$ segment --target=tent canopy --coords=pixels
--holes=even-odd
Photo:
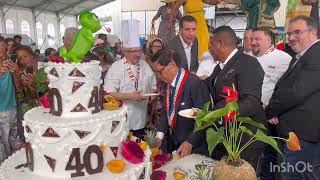
[[[62,14],[79,15],[82,10],[87,9],[91,10],[111,2],[115,0],[0,0],[0,6],[19,7],[26,8],[34,10],[43,11],[47,11]]]

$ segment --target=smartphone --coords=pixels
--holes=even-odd
[[[27,73],[32,74],[33,72],[33,67],[32,66],[28,66],[26,69],[26,73],[29,74]]]
[[[12,54],[10,58],[14,63],[17,63],[17,58],[16,54]]]

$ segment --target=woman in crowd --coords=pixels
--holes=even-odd
[[[169,24],[169,18],[174,8],[175,2],[178,0],[160,0],[166,4],[162,6],[158,9],[158,10],[157,14],[153,17],[152,21],[152,25],[154,25],[154,22],[160,17],[161,17],[160,26],[159,24],[158,33],[158,38],[162,39],[163,43],[165,44],[176,36],[176,32],[175,29],[176,28],[172,28],[169,32],[168,30]],[[175,15],[175,19],[174,20],[178,19],[179,21],[182,17],[180,11],[177,11],[179,12]],[[171,22],[173,23],[170,25],[174,27],[175,22]]]
[[[0,163],[8,157],[15,149],[10,146],[11,142],[9,139],[9,134],[15,135],[9,131],[16,125],[17,119],[17,110],[16,93],[15,88],[18,92],[22,87],[18,73],[18,67],[16,63],[9,59],[6,53],[6,44],[4,38],[0,37],[0,96],[0,153]]]
[[[157,96],[155,99],[151,99],[151,101],[149,101],[148,108],[148,125],[150,128],[154,128],[158,122],[160,118],[160,114],[162,109],[162,96]],[[146,60],[148,64],[150,59],[155,53],[156,53],[164,47],[163,41],[159,38],[156,38],[151,41],[148,48],[147,47],[147,51]],[[157,91],[162,95],[162,93],[161,93],[164,88],[164,83],[158,79],[157,80]]]
[[[7,38],[6,37],[5,42],[7,45],[7,56],[13,60],[14,61],[16,60],[14,56],[14,59],[12,59],[15,54],[14,49],[15,51],[15,40],[12,38]]]
[[[100,67],[101,65],[102,71],[101,78],[103,82],[101,85],[102,88],[104,84],[104,80],[107,72],[113,62],[115,62],[114,58],[112,57],[110,53],[106,52],[103,46],[99,46],[94,49],[93,48],[93,53],[97,56],[100,62]]]
[[[17,96],[23,113],[29,110],[37,105],[38,101],[38,95],[34,86],[33,79],[35,75],[37,72],[37,62],[33,51],[30,47],[25,45],[21,45],[16,49],[16,53],[18,61],[19,67],[19,73],[23,87],[23,91]]]
[[[45,54],[45,61],[48,62],[50,57],[56,55],[57,53],[57,51],[53,48],[47,48],[45,51],[44,56]]]

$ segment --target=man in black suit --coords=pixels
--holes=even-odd
[[[199,66],[198,59],[198,42],[196,38],[196,23],[197,23],[195,18],[191,16],[183,16],[179,22],[179,34],[175,38],[168,42],[167,48],[174,50],[176,52],[174,58],[178,67],[181,67],[192,72],[196,73]]]
[[[209,91],[206,85],[195,75],[177,66],[174,60],[174,53],[168,49],[162,49],[151,58],[151,66],[154,72],[161,80],[167,84],[167,86],[164,101],[164,107],[162,111],[159,124],[157,128],[157,144],[160,148],[162,140],[165,134],[167,141],[167,151],[170,153],[176,149],[179,156],[182,157],[188,155],[192,152],[193,153],[208,155],[207,144],[205,140],[205,131],[201,131],[193,133],[195,119],[180,116],[178,112],[185,109],[196,108],[202,108],[203,105],[210,100]]]
[[[288,69],[279,80],[276,85],[272,96],[266,109],[267,118],[271,124],[278,125],[277,130],[279,135],[286,138],[290,131],[295,132],[300,141],[301,151],[289,151],[285,144],[282,144],[282,150],[284,154],[286,162],[292,166],[297,165],[300,170],[306,165],[314,163],[313,167],[320,164],[320,113],[319,109],[320,95],[320,63],[319,59],[320,53],[320,43],[317,37],[317,24],[312,18],[303,16],[297,16],[289,21],[287,33],[290,47],[298,54],[290,63]],[[307,168],[304,172],[297,172],[295,168],[294,172],[282,172],[282,179],[290,179],[290,180],[310,178],[310,173]]]
[[[228,26],[221,26],[212,31],[213,35],[210,41],[210,47],[209,51],[212,55],[219,63],[214,70],[207,82],[210,89],[214,105],[214,109],[218,109],[225,106],[225,101],[222,95],[223,86],[228,86],[232,87],[234,85],[239,94],[238,104],[239,106],[239,112],[241,117],[249,117],[258,122],[265,124],[265,117],[261,101],[262,87],[264,76],[264,72],[258,61],[253,57],[238,51],[237,46],[237,38],[235,32]],[[263,150],[263,144],[259,142],[255,142],[246,149],[240,156],[247,161],[256,169],[257,169],[258,162]],[[217,150],[213,151],[213,157],[220,159],[224,154],[224,148],[218,146]],[[246,126],[255,133],[256,128],[250,126]],[[244,143],[249,140],[247,136],[243,140]]]

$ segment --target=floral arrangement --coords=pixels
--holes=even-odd
[[[214,149],[219,143],[223,144],[228,154],[226,161],[231,164],[239,162],[240,158],[240,154],[251,144],[256,141],[260,141],[270,145],[279,153],[282,154],[275,139],[285,140],[289,149],[294,150],[300,150],[299,142],[297,136],[292,132],[289,133],[289,139],[287,139],[276,137],[268,136],[262,131],[267,129],[263,124],[255,122],[251,118],[247,117],[240,117],[240,114],[236,111],[238,111],[239,107],[237,103],[238,97],[238,93],[234,87],[230,87],[224,86],[222,92],[228,95],[223,95],[226,104],[223,108],[213,111],[209,111],[210,102],[206,104],[202,109],[202,111],[197,114],[195,125],[195,131],[204,130],[202,129],[208,128],[206,132],[206,141],[207,139],[209,153],[211,154]],[[218,127],[215,123],[222,118],[224,116],[224,127]],[[248,124],[257,128],[257,131],[254,133],[243,125]],[[245,133],[250,137],[249,141],[243,143],[242,138]],[[213,126],[214,128],[210,127]]]
[[[166,180],[166,176],[167,176],[166,172],[160,170],[156,170],[158,171],[155,171],[151,174],[150,179],[153,180]]]
[[[143,162],[144,156],[145,156],[144,152],[139,145],[139,144],[134,141],[129,140],[125,140],[127,141],[122,142],[121,147],[121,153],[124,158],[128,161],[134,164],[137,164]]]
[[[153,157],[152,161],[152,165],[154,170],[159,168],[166,164],[169,160],[169,155],[165,153],[163,154],[159,154]]]

